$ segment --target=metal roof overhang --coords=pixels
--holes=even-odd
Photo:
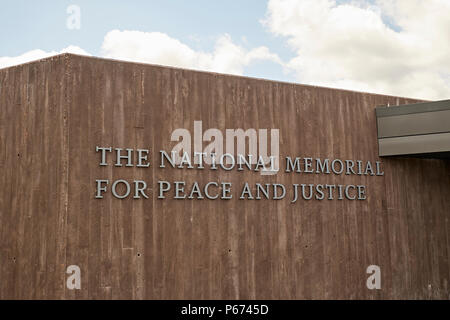
[[[420,103],[397,106],[384,106],[376,108],[376,113],[378,137],[379,156],[405,156],[427,158],[450,158],[450,100],[444,100],[440,101]]]

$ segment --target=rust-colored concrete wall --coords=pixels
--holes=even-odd
[[[66,54],[32,63],[0,70],[0,298],[51,298],[217,299],[390,298],[432,298],[449,299],[450,256],[450,166],[449,161],[389,158],[378,159],[375,109],[377,105],[412,103],[410,99],[354,92],[85,57]],[[203,128],[280,129],[280,151],[282,170],[285,156],[301,156],[382,161],[385,176],[346,176],[284,173],[268,176],[247,172],[159,168],[159,150],[169,151],[176,144],[170,141],[171,132],[178,127],[193,130],[193,120],[203,120]],[[239,187],[244,180],[253,183],[319,183],[366,184],[368,200],[305,200],[292,204],[287,200],[239,200],[235,190],[232,200],[191,200],[157,199],[157,180],[194,182],[227,181]],[[100,166],[96,146],[151,149],[151,168]],[[139,178],[148,182],[149,199],[117,199],[107,192],[102,199],[95,199],[95,179],[126,179],[131,181]],[[81,266],[82,290],[68,290],[66,268],[70,265]],[[366,268],[373,263],[381,267],[381,290],[368,290]]]

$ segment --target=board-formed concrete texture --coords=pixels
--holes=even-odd
[[[409,104],[419,102],[411,99],[325,88],[64,54],[0,70],[0,299],[369,299],[449,299],[450,256],[450,162],[444,159],[379,158],[375,106]],[[212,127],[225,134],[226,129],[279,130],[280,171],[272,176],[249,170],[200,169],[174,168],[168,163],[161,169],[161,149],[169,153],[179,142],[170,140],[173,132],[194,132],[194,123],[201,122],[203,133]],[[317,189],[313,199],[293,201],[294,184],[305,185],[364,186],[364,194],[354,200],[354,187],[349,196],[320,199]],[[174,184],[183,180],[188,196],[194,181],[202,187],[215,181],[209,193],[222,193],[227,187],[219,183],[231,183],[232,199],[174,199]],[[286,197],[280,200],[240,198],[242,186],[246,181],[254,193],[255,183],[286,186]],[[347,165],[371,166],[358,173],[309,173],[309,166],[317,160],[339,159]],[[115,166],[116,148],[132,148],[133,160],[130,167],[125,159]],[[286,157],[301,158],[302,172],[286,172]],[[115,194],[124,195],[129,181],[131,195],[122,199],[111,194],[112,183],[122,180]],[[78,266],[81,284],[79,289],[68,284],[76,273],[69,266]],[[135,180],[146,182],[146,188],[133,199]],[[370,265],[379,266],[380,282],[367,272]],[[170,183],[172,189],[159,198],[162,180]],[[101,165],[101,154],[95,147],[112,149],[105,152],[107,165]],[[137,166],[137,149],[148,150],[141,153],[142,162],[150,167]],[[97,180],[109,180],[100,187],[106,189],[99,199]],[[380,174],[373,174],[377,164]]]

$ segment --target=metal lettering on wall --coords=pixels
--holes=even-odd
[[[201,121],[194,121],[194,140],[192,144],[190,133],[184,129],[175,129],[170,140],[179,142],[171,151],[159,150],[157,167],[161,170],[177,169],[194,170],[213,170],[236,171],[240,174],[245,171],[267,175],[280,174],[279,134],[277,129],[271,129],[271,155],[268,154],[267,139],[267,130],[241,129],[226,129],[226,143],[219,129],[208,129],[204,135],[201,129]],[[366,184],[329,184],[293,183],[289,186],[281,183],[255,183],[251,185],[245,181],[235,188],[230,181],[207,181],[207,183],[160,180],[155,182],[157,193],[157,199],[218,199],[227,200],[235,198],[242,200],[259,200],[264,199],[281,200],[289,197],[292,204],[300,199],[307,200],[363,200],[367,199]],[[298,174],[376,176],[384,176],[380,161],[345,160],[337,159],[284,156],[284,169],[281,174]],[[114,147],[96,146],[95,151],[100,154],[99,166],[151,168],[150,150]],[[135,199],[149,199],[149,184],[143,180],[130,181],[122,179],[111,181],[107,179],[95,179],[95,199],[102,199],[110,192],[114,198],[123,199],[131,197]],[[203,149],[203,141],[211,141],[213,136],[215,140]],[[245,139],[248,138],[248,152],[246,153]],[[191,145],[194,145],[194,153],[191,152]],[[236,137],[238,146],[233,145]],[[222,152],[226,144],[226,153]],[[235,148],[239,152],[234,154]]]

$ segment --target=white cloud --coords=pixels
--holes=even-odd
[[[109,58],[165,65],[193,69],[240,75],[244,74],[244,68],[253,62],[263,60],[283,64],[276,54],[270,52],[268,48],[263,46],[248,50],[234,43],[229,35],[225,34],[217,39],[214,48],[211,52],[196,51],[180,41],[164,33],[156,32],[126,31],[112,30],[105,35],[101,48],[102,56]],[[15,57],[0,57],[0,68],[27,62],[66,52],[90,55],[82,49],[75,46],[70,46],[62,50],[47,52],[38,49],[30,51]]]
[[[242,75],[245,67],[257,60],[266,60],[281,64],[281,61],[277,55],[270,52],[267,47],[259,47],[248,50],[234,43],[229,35],[223,35],[217,39],[214,50],[210,52],[197,51],[176,39],[171,37],[164,33],[156,32],[124,31],[114,30],[107,33],[102,44],[102,52],[105,57],[131,61],[142,62],[209,71]]]
[[[60,51],[52,51],[48,52],[38,49],[32,50],[25,53],[21,55],[14,57],[0,57],[0,68],[3,68],[24,63],[44,58],[58,54],[63,53],[72,53],[76,54],[89,55],[86,51],[76,46],[71,46],[66,47]]]
[[[449,99],[450,92],[450,0],[350,0],[346,1],[326,0],[269,0],[264,24],[271,33],[284,38],[295,53],[295,57],[284,63],[279,56],[264,46],[249,49],[237,44],[226,33],[216,40],[214,48],[208,51],[195,50],[181,41],[161,32],[149,32],[112,30],[105,35],[101,48],[101,55],[105,57],[240,75],[245,74],[246,67],[257,61],[276,63],[293,74],[299,82],[341,88],[428,99]],[[33,50],[16,57],[0,57],[0,68],[42,58],[63,52],[70,52],[88,55],[82,48],[71,46],[60,51],[47,52],[40,50]],[[244,37],[242,43],[247,43]]]
[[[377,0],[373,3],[362,0],[354,0],[339,4],[333,0],[269,0],[266,18],[263,22],[271,32],[286,39],[297,55],[287,63],[287,67],[294,72],[299,82],[342,88],[429,99],[444,99],[450,97],[450,0]]]

